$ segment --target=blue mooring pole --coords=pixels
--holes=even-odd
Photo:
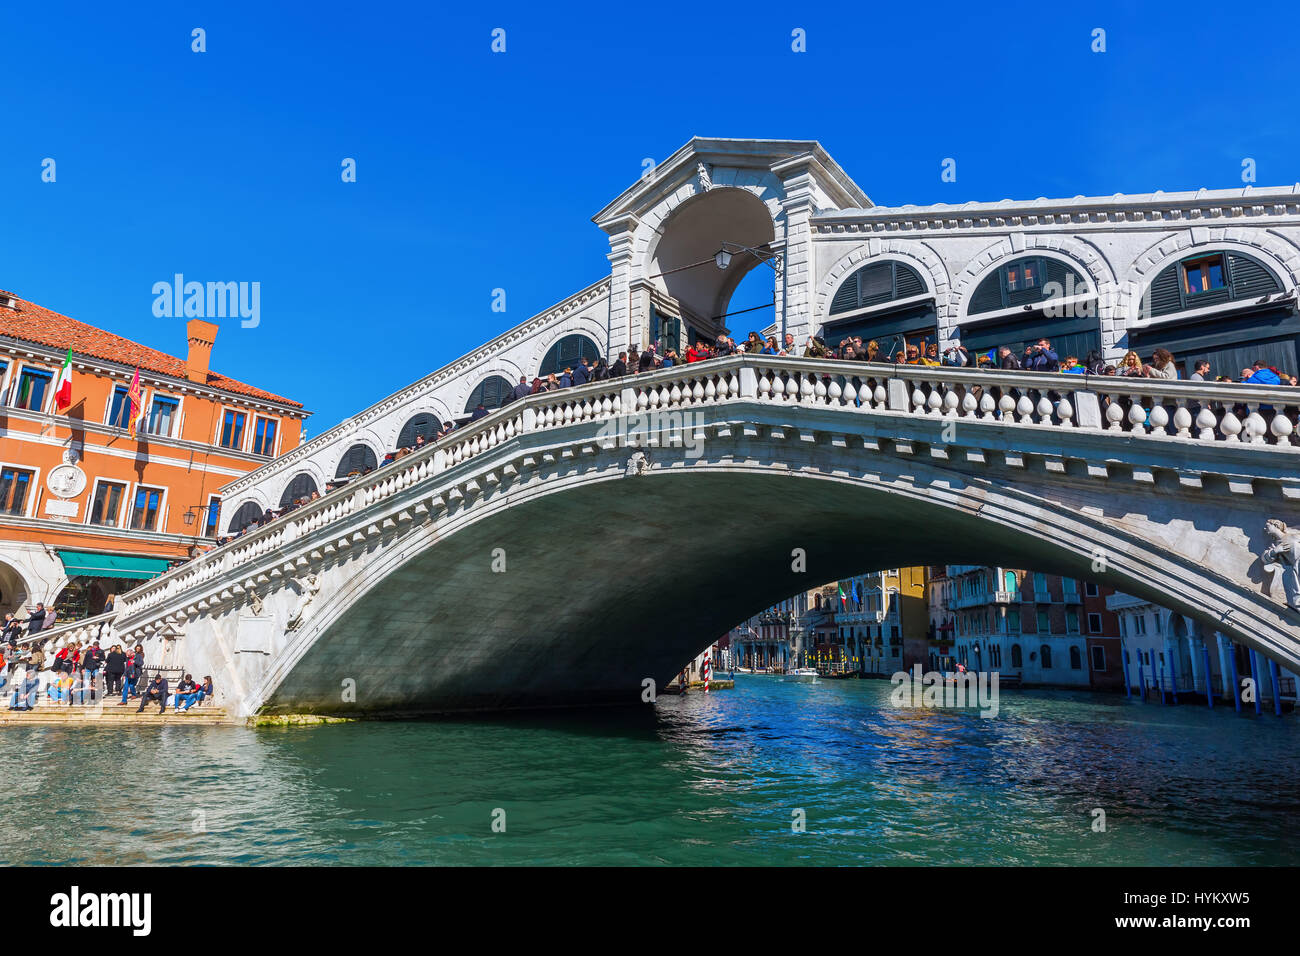
[[[1208,647],[1203,645],[1204,674],[1205,678],[1207,706],[1213,710],[1213,704],[1212,681],[1210,665],[1210,656]]]
[[[1274,712],[1276,716],[1281,716],[1280,686],[1279,671],[1277,663],[1270,658],[1268,662],[1269,668],[1274,708]]]
[[[1237,664],[1235,643],[1230,643],[1230,658],[1233,687],[1234,706],[1236,713],[1240,713],[1242,709],[1241,704],[1240,679]]]
[[[1251,674],[1254,691],[1254,706],[1256,715],[1260,715],[1262,712],[1261,708],[1262,704],[1261,699],[1257,652],[1252,648],[1249,653],[1251,668]]]
[[[1146,699],[1146,689],[1144,671],[1144,663],[1141,651],[1139,651],[1139,689],[1143,703]]]
[[[1128,654],[1127,649],[1122,649],[1121,654],[1121,659],[1123,672],[1124,686],[1126,698],[1131,699],[1131,694],[1130,679],[1128,663]]]

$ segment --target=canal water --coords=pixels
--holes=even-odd
[[[811,685],[740,676],[735,690],[664,698],[643,710],[270,729],[171,726],[152,728],[5,728],[0,731],[0,773],[6,797],[0,820],[0,856],[5,864],[896,864],[1243,865],[1300,863],[1293,828],[1300,809],[1300,724],[1296,718],[1253,717],[1201,706],[1164,707],[1081,693],[1004,691],[996,719],[967,712],[895,710],[883,681],[834,681]],[[1105,813],[1105,832],[1094,830],[1097,808]]]

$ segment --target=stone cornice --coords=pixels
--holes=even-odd
[[[298,463],[372,423],[424,396],[488,359],[607,295],[611,287],[611,279],[605,278],[537,314],[498,337],[385,398],[313,439],[222,488],[223,499],[240,494],[255,484],[273,475],[295,467]]]
[[[0,519],[0,528],[18,529],[27,532],[61,532],[86,536],[102,536],[108,538],[116,538],[136,544],[141,543],[188,547],[196,544],[209,545],[214,544],[213,539],[198,535],[181,535],[169,533],[162,533],[89,524],[79,521],[59,521],[42,518],[31,518],[13,515],[3,515]],[[123,550],[117,553],[124,555],[138,555],[139,551]],[[80,548],[90,547],[81,543]]]
[[[839,204],[869,207],[872,201],[816,140],[767,140],[694,137],[655,167],[655,175],[635,183],[592,217],[592,221],[604,229],[618,217],[638,207],[649,208],[660,198],[696,176],[696,164],[700,162],[728,167],[774,170],[778,166],[793,162],[796,168],[801,164],[815,167]]]
[[[6,408],[5,413],[8,418],[44,426],[62,427],[109,438],[120,438],[128,434],[127,429],[88,420],[70,418],[65,414],[30,411],[25,409]],[[149,433],[141,433],[139,440],[151,446],[157,446],[192,455],[196,453],[208,456],[227,458],[253,465],[266,464],[267,458],[243,451],[224,448],[214,444],[175,438]],[[33,439],[38,436],[7,429],[4,434],[14,440]],[[105,446],[83,444],[82,451],[105,452]]]
[[[1167,228],[1171,225],[1191,225],[1246,220],[1269,220],[1270,224],[1283,217],[1300,218],[1300,183],[1293,187],[1276,187],[1133,195],[1116,194],[1109,197],[1076,197],[1072,199],[1039,199],[1028,201],[971,202],[959,205],[943,204],[841,210],[814,215],[812,226],[817,237],[832,237],[842,234],[912,231],[923,232],[1068,226],[1072,231],[1091,228],[1112,229],[1118,224]]]

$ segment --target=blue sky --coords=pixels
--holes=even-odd
[[[151,287],[179,272],[192,279],[261,282],[261,325],[223,322],[212,360],[215,369],[302,401],[317,414],[307,425],[313,435],[606,274],[607,240],[589,218],[640,175],[643,158],[663,159],[693,135],[818,139],[878,205],[1241,186],[1243,158],[1256,160],[1258,186],[1300,181],[1300,124],[1295,121],[1293,62],[1282,44],[1300,20],[1294,5],[1180,3],[1176,15],[1156,5],[950,4],[610,4],[547,10],[533,4],[294,4],[10,4],[1,13],[0,114],[6,146],[0,153],[0,288],[174,354],[185,354],[183,319],[155,318]],[[760,304],[765,293],[747,280],[731,308]],[[340,181],[342,158],[357,159],[357,183]],[[957,182],[940,181],[943,158],[957,159]],[[194,27],[206,29],[207,53],[190,51]],[[507,313],[492,312],[492,289],[506,289]],[[495,27],[506,29],[506,53],[489,50]],[[57,182],[40,181],[44,158],[56,160]],[[806,30],[807,53],[791,51],[793,29]],[[1106,53],[1090,51],[1094,28],[1106,30]]]

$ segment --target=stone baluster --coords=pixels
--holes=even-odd
[[[1241,422],[1231,409],[1227,409],[1219,424],[1220,431],[1223,433],[1225,441],[1232,442],[1236,442],[1240,441],[1239,436],[1243,427]]]

